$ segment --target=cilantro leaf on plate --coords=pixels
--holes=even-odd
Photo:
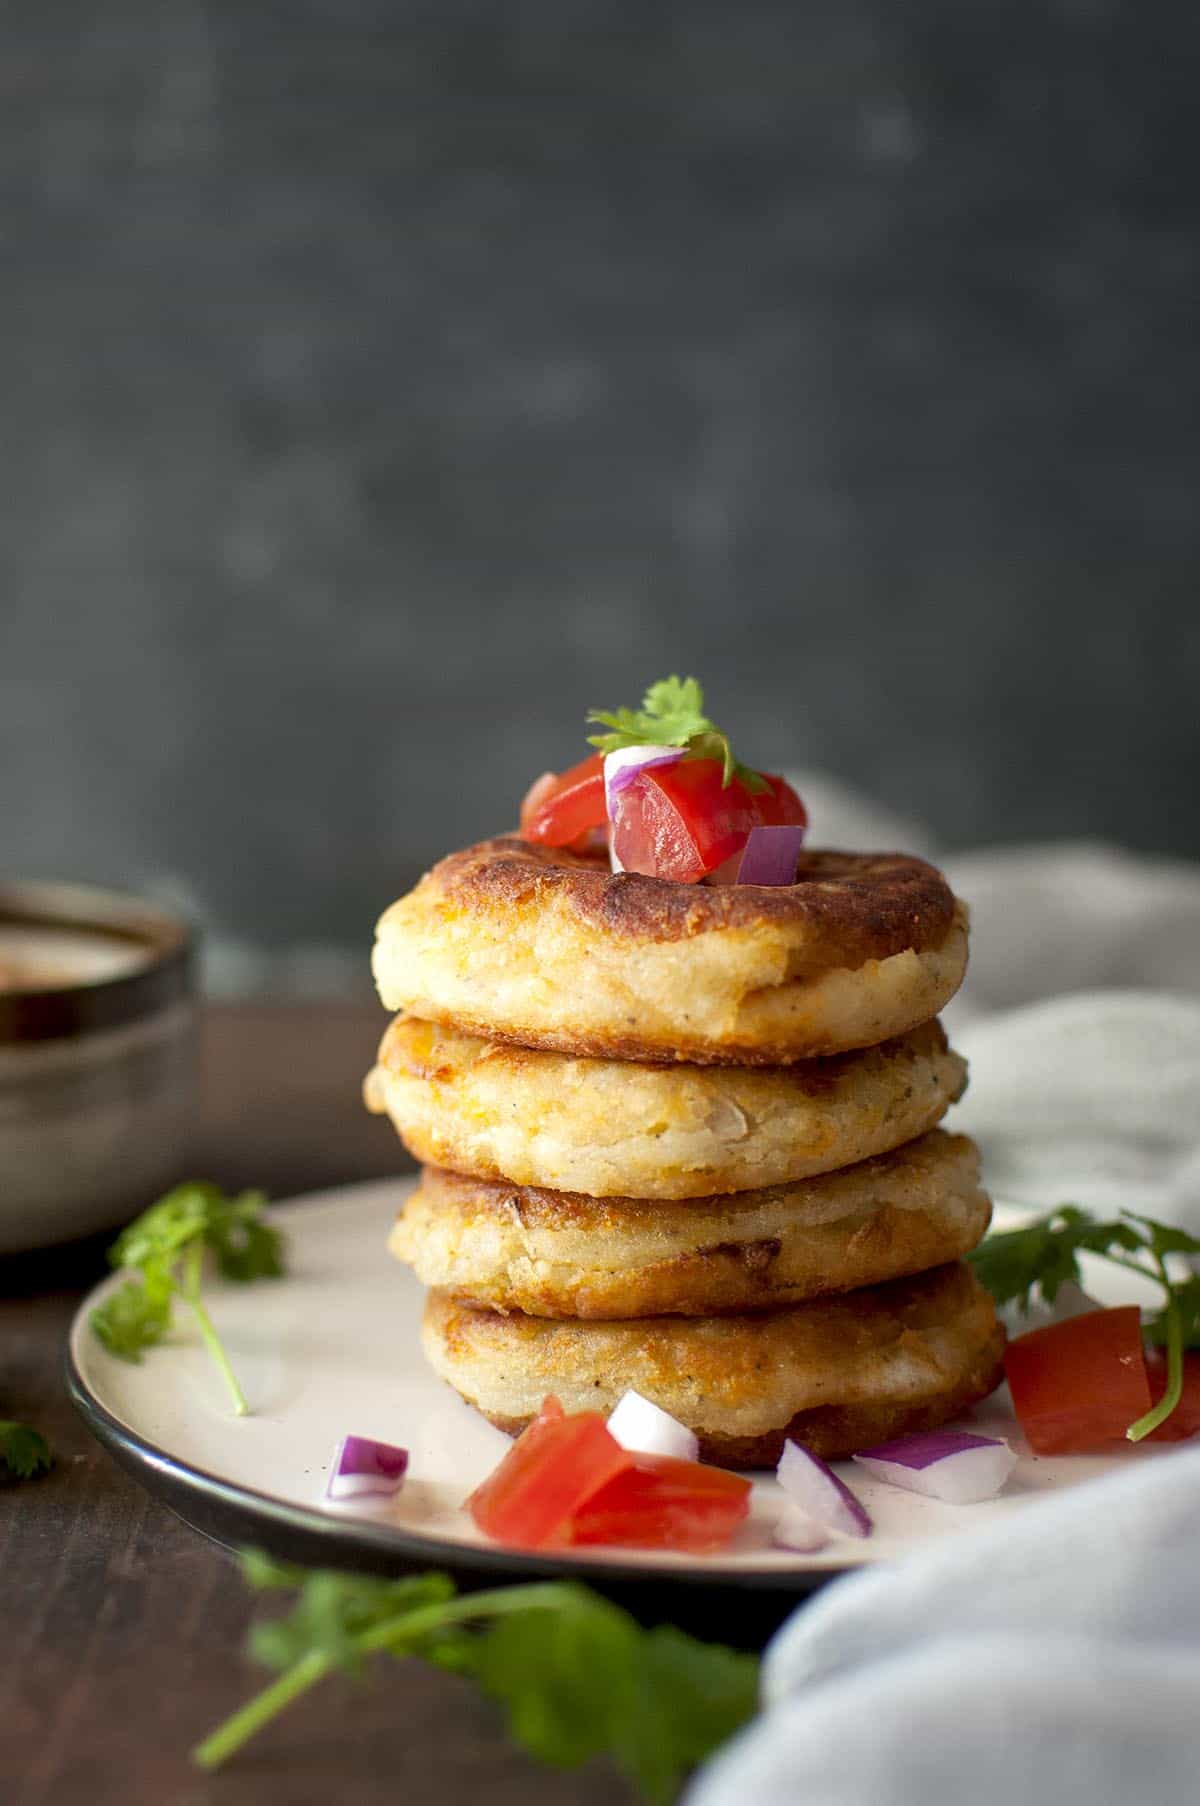
[[[122,1232],[109,1255],[113,1265],[144,1269],[154,1259],[167,1262],[198,1243],[214,1252],[222,1274],[238,1282],[282,1274],[282,1239],[278,1231],[261,1219],[267,1200],[262,1191],[248,1191],[231,1198],[211,1182],[192,1181],[179,1185],[143,1213]]]
[[[231,1198],[211,1182],[191,1181],[177,1186],[126,1227],[109,1252],[112,1265],[141,1274],[114,1291],[91,1314],[91,1326],[109,1352],[132,1362],[140,1361],[145,1351],[161,1342],[172,1327],[174,1303],[181,1300],[191,1310],[204,1343],[221,1373],[239,1416],[247,1411],[245,1398],[200,1295],[206,1254],[211,1254],[223,1276],[240,1284],[283,1275],[283,1239],[276,1228],[262,1219],[267,1200],[261,1191],[248,1191]]]
[[[1077,1206],[1063,1206],[1023,1228],[988,1236],[969,1257],[977,1275],[999,1305],[1013,1304],[1027,1312],[1037,1291],[1051,1305],[1064,1282],[1080,1282],[1079,1254],[1088,1252],[1158,1284],[1165,1294],[1164,1308],[1142,1327],[1146,1339],[1165,1346],[1167,1353],[1167,1385],[1156,1405],[1125,1432],[1131,1441],[1140,1441],[1167,1420],[1182,1398],[1183,1350],[1200,1346],[1200,1275],[1192,1271],[1179,1278],[1167,1262],[1200,1255],[1200,1240],[1173,1226],[1126,1210],[1115,1220],[1099,1221]]]
[[[969,1257],[977,1275],[999,1306],[1014,1303],[1028,1311],[1034,1291],[1039,1288],[1051,1304],[1063,1282],[1079,1280],[1077,1227],[1086,1219],[1083,1211],[1067,1206],[1021,1229],[989,1234]]]
[[[141,1282],[128,1281],[111,1293],[106,1300],[92,1311],[90,1320],[93,1331],[109,1352],[134,1363],[139,1363],[144,1352],[162,1341],[171,1324],[171,1291],[148,1277]]]

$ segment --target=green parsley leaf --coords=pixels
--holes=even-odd
[[[240,1555],[243,1577],[252,1588],[259,1591],[274,1590],[292,1591],[301,1588],[310,1571],[296,1564],[280,1563],[258,1549],[246,1549]]]
[[[1184,1349],[1200,1350],[1200,1275],[1194,1274],[1174,1284],[1174,1300],[1180,1323],[1181,1344]],[[1152,1317],[1144,1324],[1143,1334],[1148,1341],[1158,1346],[1165,1345],[1169,1338],[1169,1309],[1165,1305],[1163,1310]]]
[[[589,711],[587,721],[604,726],[610,731],[589,737],[589,743],[606,753],[637,745],[658,745],[684,748],[688,757],[719,760],[723,767],[723,783],[726,787],[736,777],[753,794],[770,788],[761,774],[735,760],[729,738],[704,712],[704,694],[698,679],[672,676],[651,685],[644,696],[641,710]]]
[[[453,1597],[455,1587],[445,1576],[434,1574],[387,1581],[320,1570],[300,1576],[298,1601],[290,1614],[252,1627],[250,1650],[264,1665],[283,1670],[317,1650],[332,1666],[358,1673],[364,1656],[357,1643],[364,1633],[403,1618],[417,1609],[439,1604]]]
[[[247,1191],[231,1199],[213,1183],[192,1181],[174,1188],[126,1228],[110,1252],[112,1265],[144,1269],[153,1258],[169,1261],[198,1241],[214,1252],[223,1275],[238,1282],[282,1275],[282,1239],[277,1230],[260,1220],[267,1201],[262,1191]]]
[[[675,1797],[683,1778],[753,1718],[758,1700],[758,1661],[749,1655],[718,1645],[699,1642],[668,1625],[643,1634],[639,1660],[631,1673],[630,1697],[615,1732],[616,1761],[648,1800],[662,1806]]]
[[[148,1279],[140,1283],[128,1280],[91,1312],[90,1321],[93,1331],[109,1352],[134,1364],[140,1363],[143,1353],[163,1340],[171,1324],[171,1295],[169,1286],[163,1289],[156,1273],[153,1284]]]
[[[589,743],[606,753],[628,746],[644,744],[685,747],[694,736],[716,731],[715,724],[703,713],[704,695],[697,679],[672,676],[651,685],[646,692],[640,710],[620,709],[611,712],[590,710],[586,720],[606,727],[612,731],[589,737]]]
[[[583,1589],[567,1584],[552,1603],[497,1620],[477,1640],[473,1672],[486,1693],[505,1707],[510,1734],[527,1752],[546,1765],[575,1767],[611,1746],[613,1734],[611,1688],[621,1692],[623,1679],[636,1667],[639,1632],[624,1613]]]
[[[575,1767],[595,1755],[608,1754],[648,1801],[667,1806],[687,1774],[752,1716],[757,1702],[758,1662],[752,1657],[692,1639],[669,1626],[643,1632],[630,1616],[581,1587],[565,1584],[556,1603],[500,1619],[476,1639],[475,1675],[486,1692],[506,1706],[510,1736],[535,1758],[552,1766]]]
[[[1035,1289],[1040,1289],[1047,1302],[1053,1303],[1062,1284],[1068,1281],[1079,1282],[1078,1252],[1084,1235],[1093,1224],[1086,1212],[1067,1205],[1021,1229],[987,1236],[970,1257],[979,1278],[1000,1306],[1014,1303],[1028,1312]]]
[[[6,1469],[11,1476],[20,1480],[30,1479],[50,1469],[53,1464],[53,1456],[48,1443],[39,1433],[27,1425],[13,1420],[0,1420],[0,1468]]]
[[[1200,1255],[1200,1240],[1172,1225],[1166,1225],[1152,1218],[1132,1212],[1122,1212],[1130,1222],[1141,1225],[1148,1232],[1148,1240],[1153,1252],[1160,1255],[1179,1254],[1190,1256]]]
[[[210,1215],[206,1240],[216,1255],[219,1269],[224,1276],[239,1283],[249,1283],[259,1279],[281,1277],[284,1272],[282,1235],[274,1226],[262,1220],[261,1214],[267,1202],[265,1195],[258,1190],[244,1193]]]
[[[283,1275],[283,1241],[280,1232],[261,1218],[267,1200],[261,1191],[248,1191],[231,1198],[212,1182],[190,1181],[175,1188],[128,1225],[109,1252],[113,1266],[139,1272],[141,1277],[117,1289],[91,1315],[92,1329],[111,1353],[132,1362],[140,1361],[144,1352],[162,1341],[171,1328],[175,1300],[188,1305],[210,1354],[221,1372],[239,1416],[246,1413],[246,1401],[200,1295],[205,1254],[210,1252],[223,1276],[240,1283]]]
[[[1175,1279],[1167,1258],[1200,1256],[1200,1240],[1175,1227],[1132,1212],[1122,1212],[1120,1220],[1098,1221],[1081,1208],[1065,1205],[1021,1229],[990,1236],[969,1256],[980,1280],[1001,1306],[1012,1304],[1028,1312],[1035,1291],[1052,1304],[1063,1282],[1080,1280],[1079,1253],[1087,1251],[1154,1281],[1163,1289],[1166,1301],[1163,1310],[1143,1327],[1145,1337],[1167,1348],[1168,1370],[1166,1391],[1158,1402],[1125,1432],[1130,1440],[1140,1441],[1167,1419],[1178,1404],[1182,1390],[1182,1355],[1185,1348],[1200,1347],[1200,1274]]]
[[[667,1806],[690,1771],[746,1722],[757,1708],[757,1658],[693,1640],[668,1626],[644,1632],[628,1614],[575,1583],[539,1583],[458,1597],[451,1580],[436,1573],[391,1582],[281,1567],[255,1552],[243,1557],[250,1584],[264,1588],[295,1586],[299,1598],[290,1614],[252,1631],[252,1648],[281,1675],[200,1745],[193,1758],[205,1768],[217,1767],[312,1685],[338,1668],[355,1672],[371,1654],[412,1657],[471,1676],[505,1710],[511,1736],[541,1762],[569,1768],[606,1753],[655,1806]]]

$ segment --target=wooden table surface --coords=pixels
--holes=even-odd
[[[187,1750],[266,1678],[242,1653],[251,1603],[230,1557],[149,1498],[92,1440],[62,1393],[61,1348],[79,1297],[103,1272],[105,1238],[80,1248],[0,1262],[0,1397],[6,1410],[43,1428],[58,1453],[57,1468],[37,1483],[0,1486],[0,1801],[13,1806],[364,1806],[471,1801],[479,1806],[625,1806],[628,1791],[605,1767],[565,1775],[538,1769],[507,1744],[492,1709],[462,1681],[415,1665],[376,1671],[368,1685],[333,1679],[278,1721],[220,1774],[205,1777],[188,1765]],[[276,1196],[403,1170],[407,1163],[389,1127],[363,1113],[357,1091],[383,1022],[373,1007],[245,1006],[211,1008],[206,1022],[203,1109],[191,1170],[233,1186],[261,1184]]]

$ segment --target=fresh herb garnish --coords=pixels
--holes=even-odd
[[[726,787],[735,777],[753,794],[770,788],[761,774],[735,761],[729,737],[704,713],[704,694],[698,679],[671,676],[648,687],[640,710],[589,711],[587,719],[611,730],[589,737],[589,743],[606,754],[635,744],[685,748],[688,757],[719,760],[723,767],[723,783]]]
[[[171,1326],[174,1301],[182,1300],[193,1313],[201,1335],[228,1388],[237,1414],[244,1415],[249,1408],[200,1295],[206,1251],[212,1253],[223,1276],[241,1283],[283,1274],[283,1242],[279,1231],[261,1219],[267,1198],[257,1190],[230,1198],[215,1184],[195,1181],[177,1186],[127,1227],[109,1252],[112,1265],[140,1272],[140,1280],[127,1282],[91,1313],[91,1327],[110,1353],[137,1363],[147,1349],[161,1342]]]
[[[569,1768],[606,1753],[654,1806],[666,1806],[687,1774],[746,1722],[757,1708],[757,1658],[690,1638],[668,1626],[644,1632],[628,1614],[573,1582],[516,1585],[459,1597],[450,1578],[436,1573],[390,1581],[282,1566],[254,1551],[243,1555],[244,1574],[254,1588],[295,1590],[299,1595],[290,1614],[252,1628],[250,1651],[281,1676],[197,1746],[192,1757],[202,1768],[216,1768],[311,1686],[339,1668],[357,1674],[371,1654],[412,1657],[470,1676],[505,1709],[510,1734],[530,1755],[549,1765]]]
[[[20,1480],[26,1480],[48,1470],[53,1464],[53,1456],[48,1443],[39,1433],[27,1425],[13,1420],[0,1420],[0,1468],[6,1469],[11,1476]]]
[[[1200,1240],[1176,1228],[1129,1211],[1116,1220],[1100,1221],[1076,1206],[1063,1206],[1023,1228],[990,1236],[969,1256],[980,1279],[1001,1306],[1011,1303],[1028,1312],[1035,1288],[1051,1305],[1064,1282],[1080,1283],[1079,1253],[1092,1253],[1158,1284],[1165,1294],[1164,1308],[1143,1327],[1147,1340],[1167,1347],[1167,1384],[1162,1398],[1125,1432],[1130,1441],[1141,1441],[1170,1417],[1181,1399],[1184,1348],[1200,1348],[1200,1274],[1174,1279],[1167,1263],[1169,1256],[1200,1256]]]

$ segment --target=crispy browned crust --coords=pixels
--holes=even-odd
[[[870,1049],[775,1068],[603,1061],[490,1042],[409,1015],[391,1023],[363,1091],[368,1109],[388,1113],[406,1146],[422,1163],[474,1176],[596,1196],[679,1199],[758,1189],[837,1170],[909,1142],[934,1126],[966,1088],[966,1064],[950,1050],[940,1024],[932,1021]]]
[[[749,1439],[700,1434],[700,1460],[727,1468],[756,1470],[776,1467],[786,1441],[797,1442],[822,1459],[833,1462],[902,1436],[935,1430],[952,1421],[994,1391],[1003,1378],[1004,1328],[999,1325],[972,1369],[959,1384],[936,1397],[905,1405],[823,1407],[795,1414],[788,1423],[767,1434]],[[532,1418],[518,1419],[483,1413],[495,1427],[514,1437],[527,1427]]]
[[[438,1084],[450,1082],[457,1076],[454,1068],[439,1056],[437,1043],[419,1032],[425,1025],[420,1019],[398,1014],[385,1028],[378,1051],[378,1063],[386,1069]],[[862,1061],[865,1049],[853,1050],[772,1067],[756,1064],[755,1073],[768,1081],[774,1075],[792,1091],[814,1098],[827,1097]],[[920,1054],[946,1054],[950,1045],[940,1019],[933,1019],[903,1034],[890,1037],[874,1049],[882,1054],[903,1054],[910,1048]],[[495,1053],[514,1074],[537,1066],[545,1051],[524,1043],[511,1043],[492,1033],[481,1039],[501,1042]],[[966,1089],[965,1075],[959,1089],[949,1102],[958,1102]],[[661,1068],[663,1061],[629,1062]],[[671,1062],[685,1067],[687,1062]],[[430,1052],[421,1051],[428,1043]]]
[[[857,1042],[849,1049],[843,1040],[809,1031],[802,1052],[795,1054],[786,1043],[773,1041],[749,1042],[744,1037],[715,1048],[694,1037],[679,1047],[655,1045],[644,1033],[625,1033],[614,1030],[552,1030],[525,1024],[517,1032],[498,1025],[487,1015],[464,1008],[441,1010],[424,1002],[411,1013],[444,1027],[466,1032],[504,1046],[573,1056],[624,1061],[650,1066],[682,1064],[760,1068],[784,1068],[790,1060],[820,1061],[871,1043]],[[886,1039],[894,1039],[907,1025],[893,1031],[890,1023]]]
[[[469,1403],[506,1429],[519,1429],[532,1418],[547,1395],[558,1395],[567,1409],[611,1409],[632,1386],[696,1432],[711,1457],[747,1466],[770,1460],[793,1434],[824,1455],[842,1456],[895,1434],[948,1422],[999,1383],[1004,1338],[992,1301],[967,1264],[960,1262],[839,1297],[763,1312],[711,1318],[649,1318],[599,1323],[553,1321],[480,1309],[435,1289],[427,1299],[421,1339],[431,1364]]]
[[[389,1242],[393,1253],[414,1265],[424,1283],[444,1288],[460,1299],[493,1309],[555,1319],[608,1320],[675,1315],[701,1317],[774,1309],[877,1285],[958,1259],[979,1243],[990,1220],[990,1202],[978,1184],[978,1154],[970,1140],[936,1131],[896,1151],[808,1181],[702,1200],[670,1201],[588,1197],[542,1188],[487,1181],[427,1167]]]
[[[793,886],[688,885],[635,873],[612,873],[604,860],[528,843],[506,834],[449,855],[435,866],[424,882],[457,908],[513,909],[549,893],[565,895],[579,920],[610,935],[637,941],[678,941],[719,929],[783,926],[802,928],[808,969],[861,966],[866,961],[942,945],[955,917],[955,899],[943,876],[923,859],[898,853],[863,854],[825,850],[802,851]]]
[[[752,1469],[774,1467],[778,1462],[785,1442],[793,1439],[824,1460],[838,1460],[898,1437],[937,1429],[952,1421],[994,1391],[1003,1378],[1004,1328],[998,1324],[989,1342],[961,1383],[937,1397],[905,1406],[880,1406],[824,1407],[797,1414],[783,1427],[759,1438],[701,1437],[701,1458],[722,1466]]]
[[[796,884],[784,887],[682,885],[637,874],[611,874],[600,860],[533,846],[508,835],[450,855],[385,912],[378,925],[372,966],[386,1007],[495,1041],[565,1053],[644,1062],[775,1066],[879,1044],[937,1015],[961,983],[967,959],[967,912],[934,868],[910,856],[816,851],[802,854]]]

